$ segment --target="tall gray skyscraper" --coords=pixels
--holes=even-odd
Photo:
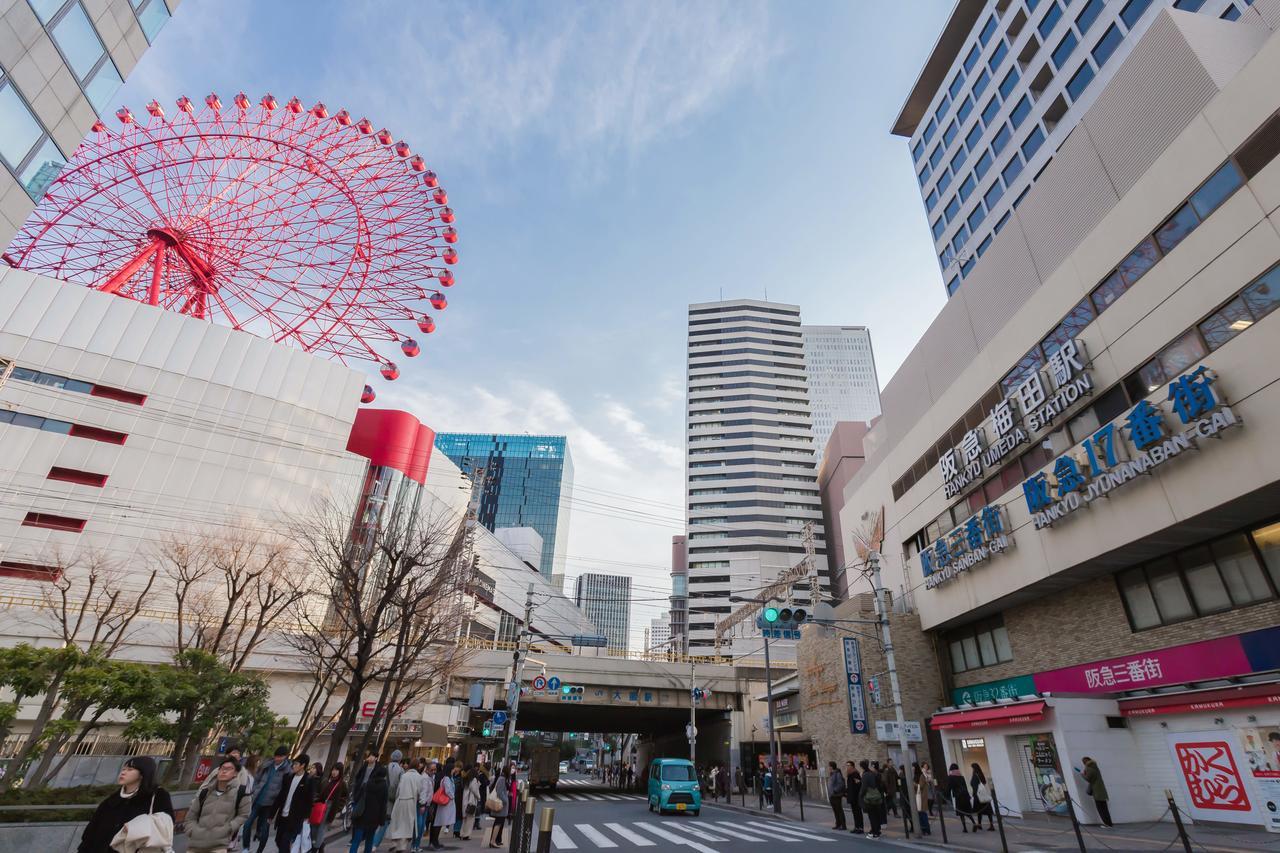
[[[575,584],[575,604],[608,640],[608,648],[627,652],[630,645],[629,639],[631,600],[631,578],[626,576],[591,573],[584,573],[577,578]]]
[[[820,456],[836,424],[842,421],[869,422],[880,414],[879,388],[869,329],[864,326],[807,326],[802,326],[805,360],[816,452]]]
[[[717,647],[715,625],[738,606],[730,596],[752,597],[804,558],[803,525],[814,523],[816,555],[825,555],[809,389],[806,374],[804,335],[798,306],[751,300],[734,300],[690,305],[688,311],[687,486],[688,646],[690,654],[710,653]],[[758,655],[761,642],[751,619],[720,644],[720,652],[739,656]],[[825,559],[818,559],[821,583],[827,586]],[[798,591],[795,602],[808,604],[808,589]]]

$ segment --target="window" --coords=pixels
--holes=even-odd
[[[1007,99],[1012,92],[1019,79],[1019,75],[1016,69],[1011,69],[1002,81],[999,87],[999,92],[1002,98]]]
[[[992,15],[984,25],[979,35],[979,42],[985,46],[989,41],[992,35],[997,31],[998,21],[996,16]]]
[[[929,163],[933,168],[937,168],[939,164],[942,160],[945,154],[945,149],[944,145],[940,144],[931,151],[929,157]]]
[[[930,142],[936,133],[937,127],[936,119],[931,118],[924,130],[923,136],[923,140],[926,144]]]
[[[1023,164],[1020,157],[1015,153],[1009,163],[1002,172],[1002,176],[1007,187],[1011,186],[1023,169]]]
[[[1183,11],[1194,12],[1199,11],[1205,0],[1176,0],[1174,7]]]
[[[39,512],[28,512],[22,522],[22,526],[34,527],[80,533],[85,528],[86,520]]]
[[[1013,654],[1002,616],[997,616],[949,633],[947,637],[953,672],[957,673],[1013,660]]]
[[[972,112],[973,106],[973,99],[967,95],[957,108],[957,121],[963,123]]]
[[[1186,332],[1176,340],[1164,348],[1157,357],[1165,377],[1170,380],[1208,354],[1208,350],[1196,329],[1192,328]]]
[[[935,239],[936,240],[940,238],[945,229],[947,223],[945,215],[934,221],[931,227],[932,233]]]
[[[976,151],[983,132],[983,126],[976,122],[974,126],[966,136],[965,143],[969,151]]]
[[[924,154],[924,145],[923,141],[918,141],[912,149],[913,159],[918,162],[920,161]]]
[[[1013,109],[1010,118],[1013,128],[1017,129],[1029,115],[1031,111],[1031,102],[1025,94],[1017,103]]]
[[[1105,4],[1105,0],[1089,0],[1076,19],[1077,27],[1081,34],[1087,34],[1088,30],[1104,9]]]
[[[50,469],[47,475],[47,479],[57,481],[96,487],[103,487],[106,483],[109,476],[55,466]]]
[[[994,209],[995,205],[1002,196],[1004,191],[1003,186],[999,180],[996,180],[984,196],[984,202],[989,210]]]
[[[968,156],[968,150],[961,146],[954,157],[950,161],[949,166],[953,175],[958,176],[961,174],[962,168]]]
[[[46,138],[44,142],[28,162],[27,166],[19,171],[18,179],[30,197],[37,200],[43,196],[48,187],[57,177],[61,170],[66,164],[60,152],[52,140]]]
[[[948,88],[948,93],[950,98],[953,99],[957,97],[962,88],[964,80],[964,73],[957,73]]]
[[[980,54],[980,50],[978,46],[974,45],[966,56],[963,62],[964,71],[967,73],[971,72],[978,61]]]
[[[951,182],[952,178],[950,171],[943,169],[938,176],[936,186],[936,190],[941,194],[946,190]]]
[[[929,193],[926,199],[926,203],[927,209],[931,211],[936,206],[938,199],[938,194],[935,189]]]
[[[1008,48],[1002,39],[997,41],[996,47],[993,50],[992,55],[988,61],[988,67],[994,75],[1002,61],[1008,53]]]
[[[1280,302],[1280,264],[1266,273],[1246,288],[1242,295],[1255,321],[1267,316]]]
[[[13,85],[6,81],[0,85],[0,154],[9,166],[15,170],[19,169],[27,156],[42,138],[43,131]]]
[[[159,32],[169,20],[170,14],[163,0],[147,0],[146,4],[135,10],[140,24],[148,43],[153,43]]]
[[[959,197],[962,201],[966,201],[975,188],[976,183],[973,175],[969,175],[962,183],[958,191]]]
[[[965,242],[967,241],[969,234],[967,226],[962,223],[956,233],[952,242],[952,247],[953,253],[958,255]]]
[[[943,146],[949,146],[956,136],[959,128],[954,120],[948,124],[943,133]]]
[[[1254,321],[1242,297],[1237,297],[1198,325],[1200,332],[1210,352],[1215,350],[1252,325]]]
[[[1241,15],[1240,9],[1233,5],[1229,5],[1220,16],[1221,20],[1234,21],[1239,19]]]
[[[53,582],[60,579],[62,572],[61,568],[51,566],[12,561],[0,561],[0,576],[20,579]]]
[[[1078,40],[1073,31],[1068,30],[1052,53],[1052,60],[1056,68],[1062,69],[1078,44]]]
[[[1079,303],[1056,328],[1047,335],[1041,342],[1041,348],[1046,358],[1068,341],[1074,339],[1095,317],[1090,300],[1086,298]]]
[[[926,161],[918,175],[918,183],[922,188],[927,182],[932,173],[932,169]]]
[[[1040,148],[1044,141],[1044,134],[1039,125],[1036,125],[1021,145],[1021,149],[1025,158],[1029,161],[1032,157]]]
[[[972,93],[974,98],[980,97],[990,83],[990,75],[988,71],[984,69],[972,84]]]
[[[976,176],[980,179],[988,172],[993,160],[993,155],[989,150],[984,152],[975,165],[974,169]]]
[[[1162,252],[1167,253],[1175,247],[1199,225],[1199,219],[1189,201],[1181,207],[1162,224],[1155,234],[1155,238]]]
[[[1234,163],[1227,162],[1190,197],[1190,203],[1202,221],[1206,218],[1243,184],[1243,180]]]
[[[90,103],[100,115],[109,111],[110,103],[123,82],[113,62],[108,59],[102,63],[84,85],[85,94]]]
[[[957,197],[953,197],[946,206],[944,210],[944,213],[948,222],[954,221],[955,218],[959,211],[960,201]]]
[[[1062,17],[1062,11],[1061,7],[1057,2],[1053,2],[1049,6],[1045,14],[1037,28],[1042,39],[1046,38],[1053,30],[1057,23]]]
[[[1128,28],[1132,29],[1143,14],[1151,4],[1153,0],[1130,0],[1120,12],[1120,18]]]
[[[1094,78],[1095,73],[1091,65],[1086,60],[1075,73],[1067,83],[1066,89],[1073,101],[1078,100],[1083,93]]]
[[[1002,396],[1008,396],[1015,389],[1029,376],[1041,368],[1046,363],[1040,347],[1036,345],[1023,356],[1015,366],[1001,381]]]
[[[992,150],[997,156],[1001,153],[1010,140],[1012,133],[1007,124],[1002,124],[992,140]]]
[[[1106,31],[1092,50],[1092,56],[1099,67],[1103,66],[1123,41],[1123,37],[1118,27],[1113,23]]]
[[[70,6],[62,18],[50,28],[50,34],[61,51],[78,80],[85,81],[95,69],[99,60],[103,58],[105,51],[86,13],[78,2]]]
[[[982,110],[981,117],[983,124],[989,126],[994,120],[999,110],[1001,102],[998,95],[993,95]]]
[[[960,278],[958,275],[948,280],[946,287],[947,287],[948,295],[954,295],[960,283]],[[897,496],[900,497],[901,493]]]
[[[1251,535],[1265,566],[1273,588],[1280,588],[1280,523],[1253,530]]]
[[[970,232],[975,232],[985,217],[986,213],[980,200],[976,207],[969,216],[967,220],[967,224]]]

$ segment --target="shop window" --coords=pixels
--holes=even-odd
[[[975,623],[948,634],[947,638],[953,673],[982,668],[1013,660],[1012,650],[1002,616],[998,616]]]
[[[1273,589],[1280,589],[1280,522],[1257,529],[1252,532],[1251,537],[1261,556]]]

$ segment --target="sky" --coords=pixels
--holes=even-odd
[[[728,298],[763,298],[800,304],[805,323],[869,325],[882,384],[888,381],[946,299],[905,140],[888,132],[949,12],[951,0],[758,2],[733,0],[500,3],[282,0],[186,0],[116,97],[138,113],[153,96],[168,106],[180,95],[273,94],[364,116],[408,142],[438,174],[458,218],[460,264],[437,330],[394,384],[373,378],[379,405],[407,409],[437,430],[567,434],[576,472],[568,548],[568,576],[591,570],[632,575],[634,647],[650,620],[667,609],[671,536],[683,533],[685,314],[688,303]]]

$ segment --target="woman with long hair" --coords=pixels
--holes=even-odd
[[[163,812],[173,819],[174,813],[170,795],[156,784],[157,766],[155,759],[148,756],[135,756],[125,762],[117,777],[118,788],[98,805],[83,832],[77,853],[113,853],[111,841],[124,825],[140,815]]]

